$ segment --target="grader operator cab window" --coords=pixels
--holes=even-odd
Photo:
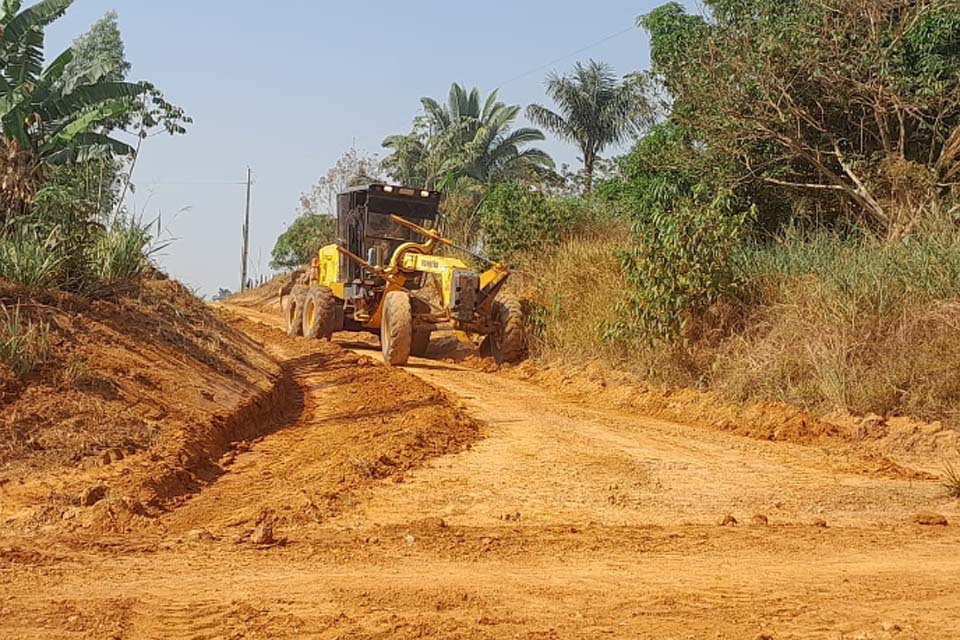
[[[338,214],[340,243],[353,253],[363,257],[373,265],[384,266],[398,246],[406,242],[423,240],[419,235],[391,220],[390,215],[396,215],[428,228],[433,226],[437,216],[440,196],[437,192],[396,186],[377,184],[354,188],[340,195],[338,199]],[[347,281],[365,278],[362,271],[354,262],[342,258],[340,271],[348,275]]]

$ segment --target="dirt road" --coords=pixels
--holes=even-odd
[[[404,373],[375,364],[376,353],[296,340],[255,322],[274,323],[273,316],[237,309],[247,317],[245,331],[267,344],[295,382],[298,394],[259,436],[227,453],[209,484],[165,513],[123,533],[61,532],[56,528],[0,537],[0,637],[9,638],[717,638],[953,638],[960,627],[960,517],[938,482],[857,473],[835,449],[761,441],[622,413],[599,403],[566,401],[535,384],[438,361],[414,360]],[[952,526],[918,526],[910,520],[924,510],[948,515]],[[739,524],[718,525],[729,513]]]

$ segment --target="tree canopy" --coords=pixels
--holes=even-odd
[[[527,127],[513,128],[522,108],[518,105],[508,105],[498,101],[496,90],[483,99],[477,87],[468,91],[459,84],[453,83],[445,105],[430,97],[422,98],[423,115],[417,119],[411,134],[389,136],[382,145],[393,152],[384,160],[384,166],[396,180],[430,188],[453,185],[462,178],[484,183],[542,174],[554,168],[553,158],[540,149],[528,145],[546,139],[540,130]]]
[[[560,139],[574,143],[580,150],[585,172],[585,190],[590,193],[593,183],[594,168],[599,155],[609,146],[622,144],[632,139],[649,119],[652,112],[638,75],[620,82],[610,65],[592,60],[586,64],[578,63],[570,75],[549,74],[546,83],[547,93],[557,105],[556,111],[537,104],[528,106],[527,115],[532,121],[557,135]]]
[[[305,213],[296,218],[286,231],[280,235],[272,251],[271,267],[275,269],[293,269],[309,263],[322,246],[334,242],[336,235],[336,219],[331,215],[313,214]]]
[[[735,163],[728,182],[742,190],[764,190],[764,200],[789,200],[814,197],[821,212],[833,217],[844,215],[894,236],[909,232],[918,222],[918,213],[944,190],[957,185],[960,168],[960,5],[956,0],[827,0],[815,3],[798,0],[705,0],[708,17],[688,15],[678,3],[670,2],[638,20],[651,36],[653,70],[673,100],[671,119],[719,164]]]

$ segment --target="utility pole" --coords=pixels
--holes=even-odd
[[[246,192],[246,202],[243,229],[242,260],[241,285],[240,290],[243,291],[247,288],[247,270],[249,246],[249,231],[252,178],[252,171],[249,166],[247,171]]]

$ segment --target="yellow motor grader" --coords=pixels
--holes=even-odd
[[[434,230],[441,198],[440,192],[383,184],[374,184],[350,189],[337,197],[338,243],[321,248],[308,269],[291,291],[284,307],[288,334],[313,339],[330,339],[335,331],[367,332],[379,335],[384,361],[397,366],[406,364],[410,356],[426,356],[432,331],[453,329],[462,337],[483,336],[481,348],[499,363],[518,361],[523,355],[526,343],[522,310],[518,300],[499,293],[510,273],[506,265],[484,259],[455,244]],[[491,265],[480,274],[459,259],[435,253],[442,245],[463,251]]]

